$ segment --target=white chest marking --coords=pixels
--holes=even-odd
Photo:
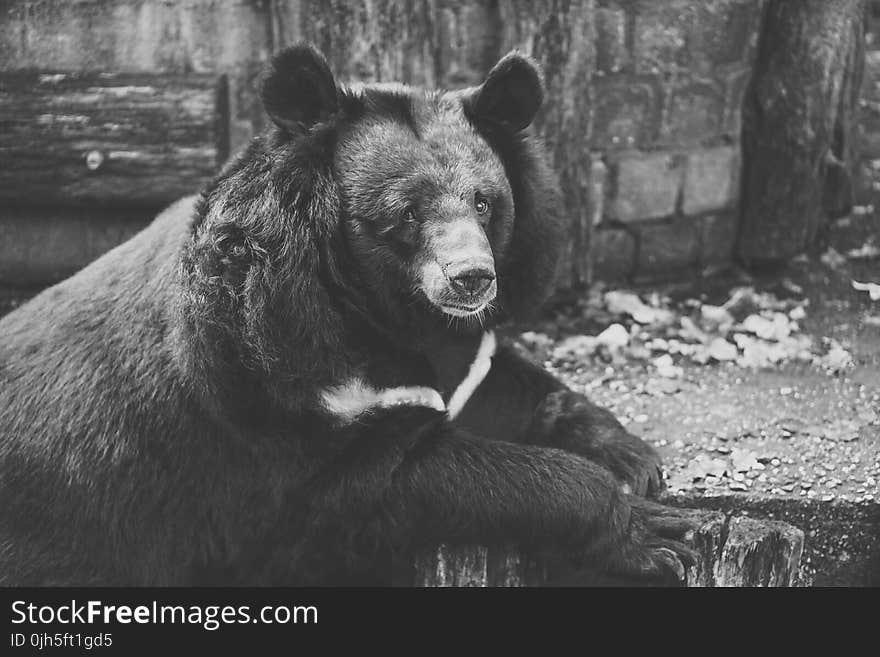
[[[491,366],[491,360],[495,353],[497,344],[493,330],[484,333],[476,355],[465,378],[458,386],[450,398],[446,408],[450,419],[455,419],[462,410],[470,398],[485,378],[490,370]]]
[[[376,389],[359,378],[352,378],[345,384],[324,390],[320,396],[325,409],[346,424],[353,422],[357,417],[372,410],[404,405],[429,407],[439,411],[445,411],[445,405],[438,391],[432,388],[419,386]]]
[[[441,396],[437,390],[423,386],[404,386],[392,388],[377,389],[356,376],[342,385],[326,389],[321,394],[321,400],[325,410],[345,424],[351,423],[361,415],[373,410],[398,406],[422,406],[446,412],[451,420],[459,414],[491,368],[491,361],[496,349],[496,339],[492,331],[484,333],[478,350],[467,374],[451,396],[448,404],[444,404]]]

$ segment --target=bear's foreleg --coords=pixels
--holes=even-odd
[[[627,490],[639,495],[654,496],[662,490],[663,483],[660,457],[652,447],[626,430],[609,411],[590,402],[586,397],[571,390],[544,369],[527,361],[507,345],[496,350],[489,372],[457,418],[458,424],[488,438],[559,448],[585,457],[609,469],[625,486]]]
[[[607,469],[577,455],[558,449],[484,439],[473,435],[449,422],[442,412],[426,408],[402,407],[382,410],[362,418],[345,430],[357,433],[346,449],[309,484],[308,542],[317,553],[360,554],[364,563],[388,545],[395,552],[439,543],[508,544],[559,551],[581,563],[596,565],[609,572],[670,583],[678,582],[693,553],[679,541],[692,526],[675,512],[625,493]]]

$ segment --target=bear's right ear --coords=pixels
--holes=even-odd
[[[268,72],[263,80],[261,93],[265,110],[277,126],[294,133],[304,131],[316,124],[328,120],[338,109],[339,103],[337,86],[327,61],[319,51],[310,45],[299,45],[282,50],[273,58]]]
[[[466,102],[473,117],[515,132],[526,128],[532,123],[543,101],[544,87],[541,73],[534,61],[518,52],[514,51],[506,55],[494,66],[481,86],[477,88]]]

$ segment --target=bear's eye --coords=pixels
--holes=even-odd
[[[405,210],[403,219],[405,223],[412,223],[416,221],[416,213],[414,208],[410,207]]]
[[[488,199],[478,192],[474,195],[474,206],[478,214],[483,215],[487,213],[490,209],[491,205]]]

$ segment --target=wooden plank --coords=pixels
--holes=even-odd
[[[264,123],[264,116],[257,92],[259,73],[272,54],[272,47],[268,3],[248,0],[66,0],[7,0],[0,3],[0,70],[37,69],[98,70],[127,72],[210,73],[227,75],[230,89],[230,139],[232,150],[238,150]]]
[[[223,78],[208,74],[160,74],[74,73],[39,71],[0,72],[0,200],[43,205],[64,203],[157,207],[196,190],[211,178],[228,153],[226,85]]]

